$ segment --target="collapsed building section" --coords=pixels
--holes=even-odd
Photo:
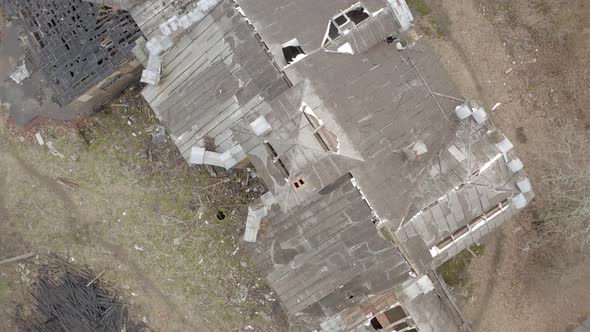
[[[133,55],[132,49],[141,32],[129,14],[121,10],[76,0],[1,0],[9,15],[15,18],[24,31],[26,47],[28,52],[27,60],[33,70],[40,71],[48,84],[54,92],[54,97],[60,105],[78,109],[91,110],[97,108],[136,79],[140,65]]]
[[[457,331],[461,324],[433,270],[460,250],[478,241],[534,198],[527,178],[509,140],[494,127],[482,106],[462,98],[432,49],[409,29],[413,18],[404,0],[328,1],[316,2],[312,9],[305,0],[236,0],[186,1],[183,6],[153,0],[136,4],[129,9],[149,41],[167,39],[167,51],[159,52],[158,79],[144,89],[143,93],[188,162],[231,168],[249,160],[270,189],[249,210],[243,242],[260,272],[277,293],[290,318],[293,331]],[[145,62],[149,51],[147,46],[138,52]]]

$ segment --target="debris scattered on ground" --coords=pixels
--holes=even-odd
[[[248,323],[257,331],[286,331],[286,318],[276,301],[267,301],[266,296],[270,291],[256,275],[254,268],[245,262],[239,240],[244,229],[248,205],[267,189],[251,167],[248,173],[244,168],[230,172],[218,168],[213,179],[207,169],[188,165],[156,118],[145,106],[140,95],[127,94],[115,102],[128,107],[105,107],[103,111],[74,124],[51,123],[14,132],[15,139],[6,141],[24,151],[23,158],[42,174],[54,179],[55,185],[70,192],[74,204],[63,209],[62,199],[45,190],[23,184],[21,189],[13,179],[27,175],[23,170],[10,169],[9,195],[19,191],[31,198],[17,208],[35,212],[21,217],[14,209],[15,224],[19,233],[26,234],[26,246],[5,256],[11,257],[38,247],[65,253],[70,247],[77,261],[92,264],[97,270],[89,275],[91,279],[107,267],[106,275],[128,295],[139,317],[146,315],[154,331],[180,330],[193,331],[192,327],[177,330],[170,325],[184,325],[179,316],[189,312],[186,325],[201,321],[200,315],[219,330],[236,331]],[[120,245],[122,255],[129,257],[129,261],[120,261],[110,254],[117,251],[110,247],[98,250],[86,250],[86,230],[90,230],[93,244],[103,240]],[[76,222],[84,232],[70,235],[67,223],[56,223],[55,218],[68,217],[73,213],[94,218],[77,218]],[[15,279],[18,287],[25,287],[36,280],[36,271],[27,264]],[[39,131],[46,144],[49,140],[65,158],[55,158],[39,147],[35,135]],[[170,304],[151,301],[150,296],[159,292],[161,286],[165,288],[166,300],[170,297]],[[272,320],[264,321],[254,314],[262,309],[272,315]],[[142,291],[144,279],[155,281],[148,292]],[[149,266],[145,271],[132,266],[136,261]],[[244,285],[248,291],[246,301],[240,302],[245,293],[238,285]],[[168,311],[169,320],[165,323],[159,311]],[[216,300],[221,298],[238,303],[232,306]],[[216,218],[218,211],[223,212],[223,221]],[[129,115],[134,115],[132,126],[128,125]],[[1,169],[12,160],[2,160]],[[0,141],[7,137],[0,129]],[[18,142],[19,134],[23,136],[23,145]],[[137,138],[130,136],[135,131]]]
[[[242,285],[239,286],[238,297],[237,302],[240,303],[245,302],[248,296],[249,290],[246,286]]]
[[[79,134],[84,140],[86,144],[86,145],[90,145],[92,143],[92,139],[91,139],[89,134],[93,132],[92,131],[90,128],[80,128],[78,132]]]
[[[61,159],[65,158],[65,156],[55,148],[54,144],[52,141],[48,141],[46,144],[51,154],[52,155],[61,158]]]
[[[14,262],[32,257],[35,255],[32,251],[31,253],[26,254],[17,256],[11,258],[5,259],[0,261],[0,265],[1,265]]]
[[[69,187],[73,189],[78,190],[80,189],[80,185],[72,179],[70,179],[62,177],[58,177],[56,180],[60,183]]]
[[[179,236],[178,238],[174,238],[173,241],[173,245],[175,246],[179,246],[181,244],[181,240],[182,240]]]
[[[23,81],[28,78],[31,74],[26,66],[26,62],[24,60],[17,68],[15,72],[14,73],[10,75],[10,78],[16,82],[18,84],[22,84]]]
[[[37,276],[34,281],[34,290],[29,294],[27,307],[18,311],[15,318],[20,331],[45,331],[50,332],[73,331],[147,331],[143,327],[128,319],[127,305],[119,301],[114,291],[105,287],[93,272],[76,267],[60,257],[52,256],[49,262],[40,268]]]
[[[163,126],[159,125],[154,125],[147,129],[147,132],[151,134],[152,138],[152,143],[156,144],[160,144],[165,142],[166,140],[165,128]]]
[[[40,132],[37,132],[35,135],[35,137],[39,145],[44,145],[45,143],[43,138],[42,137]]]
[[[93,283],[100,278],[100,276],[107,270],[102,270],[100,273],[87,284],[86,287],[88,287]]]
[[[502,103],[496,103],[491,109],[491,111],[493,111],[497,109]]]

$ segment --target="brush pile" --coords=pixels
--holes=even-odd
[[[49,262],[40,268],[29,299],[29,305],[21,309],[16,318],[20,331],[67,332],[103,331],[107,332],[136,331],[142,330],[128,319],[127,305],[117,300],[115,292],[101,285],[100,279],[95,279],[96,274],[71,264],[65,260],[54,256]]]

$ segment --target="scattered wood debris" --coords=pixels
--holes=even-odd
[[[113,290],[106,288],[99,278],[102,273],[96,275],[90,271],[76,266],[64,259],[56,256],[51,256],[48,263],[42,266],[34,283],[33,290],[28,297],[28,308],[22,308],[16,315],[15,319],[21,331],[44,331],[51,332],[74,331],[107,331],[111,332],[130,331],[150,331],[145,324],[131,321],[128,317],[128,309],[125,303],[120,302],[116,294]]]
[[[61,177],[57,177],[56,180],[60,183],[69,187],[75,190],[79,190],[80,189],[80,185],[72,179]]]

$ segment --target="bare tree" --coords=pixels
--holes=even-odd
[[[539,234],[537,244],[545,246],[560,247],[570,251],[586,253],[590,252],[590,139],[584,130],[575,126],[571,122],[560,124],[554,121],[554,126],[548,133],[550,140],[548,154],[541,160],[543,172],[541,179],[541,183],[545,189],[540,216],[541,220],[538,225]]]

